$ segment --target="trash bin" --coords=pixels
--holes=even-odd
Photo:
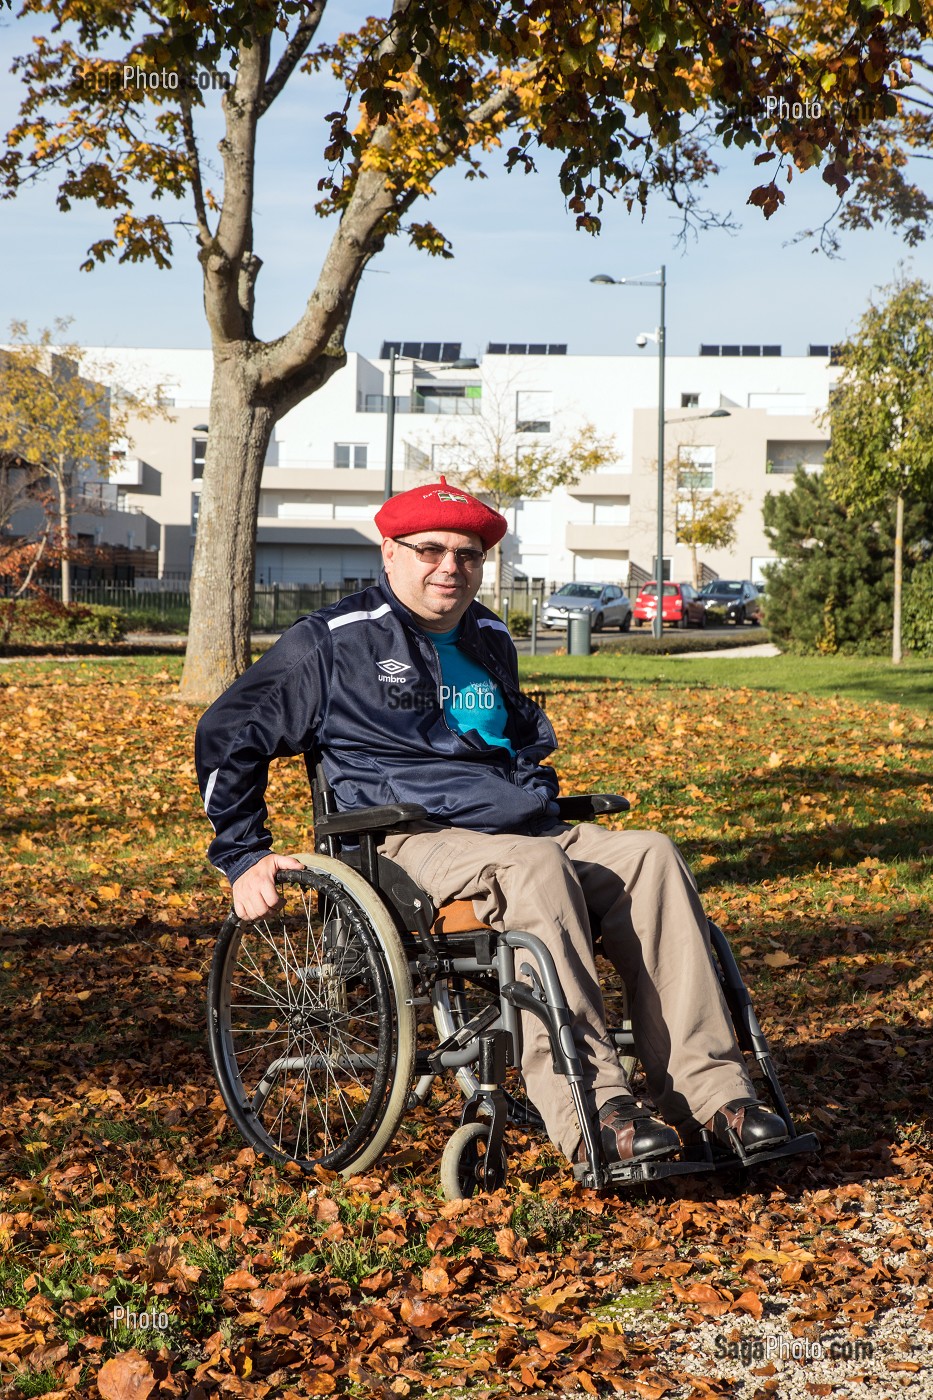
[[[587,656],[591,653],[591,624],[592,616],[589,610],[571,611],[568,615],[568,654]]]

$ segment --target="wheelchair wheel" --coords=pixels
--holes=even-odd
[[[498,991],[493,985],[488,986],[462,976],[452,976],[436,984],[432,1000],[434,1017],[439,1039],[444,1040],[467,1023],[485,1006],[498,1002]],[[543,1120],[525,1091],[523,1078],[519,1069],[513,1067],[508,1072],[505,1088],[509,1122],[543,1132]],[[463,1096],[469,1100],[480,1088],[474,1066],[466,1066],[456,1071],[457,1082]]]
[[[317,1165],[349,1175],[371,1166],[390,1143],[405,1110],[414,1065],[415,1027],[409,966],[392,919],[375,892],[358,873],[334,858],[308,855],[305,869],[280,872],[281,902],[276,910],[255,923],[231,915],[223,926],[213,959],[208,987],[209,1050],[222,1095],[235,1126],[254,1148],[277,1162],[295,1162],[306,1171]]]
[[[463,1125],[452,1134],[443,1152],[440,1167],[440,1182],[445,1198],[451,1201],[466,1199],[481,1191],[494,1191],[504,1184],[507,1174],[507,1160],[504,1150],[500,1150],[498,1163],[491,1162],[486,1149],[490,1126],[484,1121],[475,1121]]]

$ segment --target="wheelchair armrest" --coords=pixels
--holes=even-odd
[[[427,820],[427,811],[419,804],[393,804],[369,808],[354,812],[322,814],[314,821],[315,836],[351,834],[367,831],[381,831],[410,822]]]
[[[593,794],[566,796],[556,799],[560,817],[565,820],[587,820],[599,815],[630,810],[630,804],[627,798],[617,794],[597,793]]]

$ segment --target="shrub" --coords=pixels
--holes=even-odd
[[[522,612],[510,612],[508,621],[509,631],[513,637],[525,637],[530,635],[531,629],[531,617],[530,613]]]
[[[763,508],[765,531],[780,562],[767,568],[767,623],[776,641],[785,649],[797,654],[880,655],[890,651],[892,626],[894,530],[895,508],[893,501],[868,514],[839,504],[831,495],[825,477],[797,470],[791,490],[767,496]],[[933,530],[933,503],[909,501],[905,505],[905,538],[908,562],[912,547]]]
[[[17,600],[0,600],[0,641],[15,644],[34,644],[111,642],[120,640],[127,631],[127,618],[119,609],[103,606],[78,604],[64,605],[52,599],[43,597]]]
[[[712,652],[725,651],[745,646],[762,644],[773,640],[764,628],[756,628],[752,634],[747,631],[737,631],[726,634],[720,633],[665,631],[660,640],[651,634],[635,634],[608,641],[600,636],[594,650],[608,655],[621,654],[672,655],[696,652]]]
[[[915,568],[904,591],[902,615],[902,639],[905,647],[912,651],[927,655],[933,654],[933,558]]]

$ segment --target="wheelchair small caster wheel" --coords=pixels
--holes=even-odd
[[[443,1152],[440,1167],[440,1182],[444,1196],[451,1201],[470,1198],[480,1191],[494,1191],[504,1184],[507,1173],[507,1160],[505,1151],[500,1149],[498,1164],[491,1162],[486,1150],[489,1134],[488,1121],[475,1121],[463,1125],[453,1133]]]

